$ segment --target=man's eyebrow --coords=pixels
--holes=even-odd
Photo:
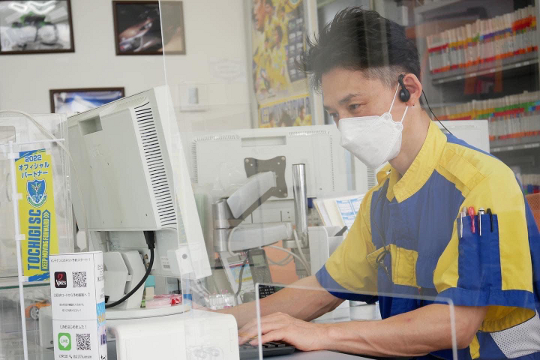
[[[339,104],[345,104],[347,103],[353,98],[360,95],[359,93],[354,93],[356,94],[350,94],[340,100],[339,99]]]

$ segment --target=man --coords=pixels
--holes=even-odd
[[[283,31],[281,25],[276,25],[273,30],[272,45],[270,52],[270,56],[271,62],[270,61],[269,71],[272,84],[277,90],[282,90],[287,88],[288,81],[286,76],[287,62],[287,56],[285,48],[283,42]]]
[[[294,126],[308,126],[312,125],[312,122],[311,115],[306,115],[305,112],[305,106],[300,104],[298,117],[295,119]]]
[[[451,299],[454,305],[456,341],[461,359],[540,359],[540,280],[540,235],[512,171],[500,161],[452,136],[443,134],[420,106],[422,91],[418,53],[413,43],[405,37],[403,28],[371,11],[350,8],[339,13],[330,25],[322,30],[317,43],[311,43],[304,59],[304,67],[322,89],[325,108],[335,121],[342,134],[342,145],[372,168],[390,162],[378,174],[378,184],[365,195],[355,222],[346,239],[318,273],[260,301],[262,342],[282,340],[306,351],[323,349],[378,356],[396,356],[413,357],[425,355],[450,358],[452,345],[450,310],[444,299]],[[377,296],[383,320],[329,324],[318,324],[307,322],[335,308],[346,298],[374,300],[370,294],[397,294],[397,297]],[[240,342],[257,343],[257,323],[254,303],[247,303],[231,310],[240,325]],[[460,214],[464,208],[473,214],[462,218]],[[416,300],[419,295],[439,301]],[[481,207],[487,213],[483,216],[476,216]]]

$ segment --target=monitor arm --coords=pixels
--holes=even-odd
[[[213,205],[214,221],[220,228],[237,226],[271,196],[271,190],[276,187],[276,175],[272,172],[264,172],[250,177],[246,183],[227,198],[222,199],[218,201]]]
[[[240,251],[265,246],[283,240],[292,238],[292,225],[288,223],[262,224],[253,224],[238,226],[261,205],[272,196],[287,197],[287,189],[284,180],[285,161],[284,156],[269,160],[245,159],[246,171],[248,175],[254,163],[259,171],[249,177],[246,183],[227,198],[221,199],[213,204],[214,234],[214,247],[217,252],[232,251]],[[269,161],[278,166],[278,171],[271,171]],[[229,240],[230,231],[235,232]]]

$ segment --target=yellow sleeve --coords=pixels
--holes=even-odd
[[[375,251],[375,248],[371,240],[370,217],[370,209],[371,205],[372,191],[370,191],[364,198],[361,204],[359,212],[346,238],[330,257],[323,268],[318,271],[316,275],[319,282],[323,287],[336,296],[342,298],[355,299],[363,301],[369,301],[368,298],[375,294],[377,290],[377,273],[367,260],[367,255]]]
[[[456,306],[489,306],[488,313],[480,330],[487,332],[500,331],[521,323],[535,315],[535,309],[533,286],[533,274],[524,198],[519,185],[510,169],[506,168],[487,177],[468,193],[461,207],[473,207],[476,214],[481,207],[487,213],[481,217],[481,224],[477,215],[474,219],[474,233],[472,229],[471,217],[467,216],[463,218],[463,232],[461,236],[461,217],[457,215],[451,240],[441,256],[434,272],[434,283],[442,301],[450,298]],[[492,217],[488,216],[487,209],[491,209]],[[483,229],[480,237],[480,225]]]

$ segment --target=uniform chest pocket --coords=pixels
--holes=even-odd
[[[418,287],[416,275],[416,266],[418,258],[418,252],[400,247],[393,244],[386,246],[388,252],[384,256],[385,248],[380,248],[373,252],[367,255],[367,262],[374,268],[384,272],[382,263],[388,264],[388,260],[384,257],[390,257],[391,261],[391,268],[388,270],[393,284],[407,286]]]
[[[498,224],[498,220],[497,215],[486,215],[480,217],[474,216],[472,220],[469,216],[463,218],[463,234],[458,230],[459,240],[459,247],[458,270],[459,276],[458,283],[458,287],[473,290],[489,289],[494,286],[500,287],[501,279]],[[461,227],[459,219],[457,227]]]

